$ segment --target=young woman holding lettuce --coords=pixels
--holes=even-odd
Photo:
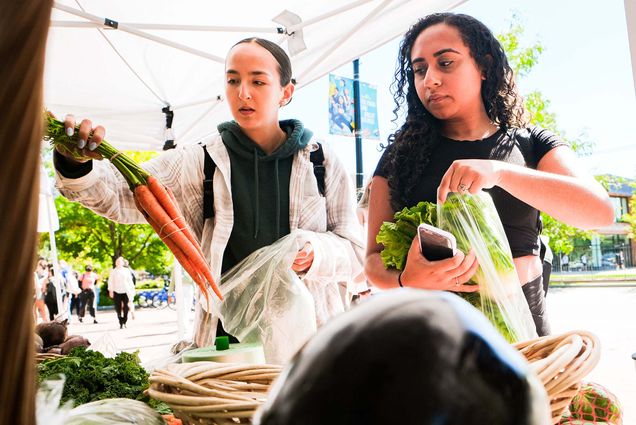
[[[406,102],[406,122],[389,139],[389,144],[374,174],[369,213],[367,257],[365,271],[370,282],[380,288],[404,286],[464,292],[479,290],[474,286],[466,284],[478,268],[474,253],[459,252],[452,258],[431,263],[421,256],[417,239],[413,240],[403,272],[385,269],[380,256],[382,246],[375,241],[382,222],[392,220],[395,212],[423,201],[444,202],[450,192],[490,192],[512,250],[516,270],[540,336],[549,333],[541,282],[542,266],[539,257],[540,210],[568,224],[585,229],[601,227],[613,222],[613,212],[607,193],[595,180],[580,169],[573,151],[553,133],[537,128],[528,128],[522,101],[517,92],[513,74],[502,47],[489,29],[476,19],[466,15],[447,13],[425,16],[407,32],[400,47],[399,63],[395,76],[396,113]]]

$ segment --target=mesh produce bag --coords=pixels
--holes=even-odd
[[[522,341],[536,337],[535,326],[526,300],[517,276],[510,248],[503,227],[491,198],[487,193],[481,191],[475,195],[451,193],[444,204],[438,204],[437,209],[438,226],[454,235],[457,241],[457,248],[466,253],[473,249],[479,264],[477,272],[467,284],[476,284],[480,286],[479,292],[458,294],[484,313],[489,320],[503,335],[510,342]]]
[[[560,420],[559,425],[576,425],[601,424],[622,425],[622,407],[616,396],[603,386],[599,384],[591,382],[583,382],[578,392],[574,397],[568,408],[569,412]]]

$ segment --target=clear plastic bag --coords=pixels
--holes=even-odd
[[[91,345],[91,350],[100,352],[100,353],[109,358],[113,358],[121,351],[118,347],[111,333],[106,331],[100,338]]]
[[[92,402],[78,406],[70,411],[63,425],[107,425],[130,424],[159,425],[164,425],[165,422],[161,415],[144,403],[139,401],[123,398],[117,398],[115,399],[108,399]]]
[[[165,369],[168,365],[176,363],[182,363],[183,355],[188,351],[198,347],[191,341],[182,340],[175,343],[167,349],[164,353],[145,361],[142,365],[145,370],[150,373],[158,369]]]
[[[245,343],[260,343],[263,347],[267,363],[280,364],[285,363],[317,330],[314,300],[310,292],[291,267],[299,248],[302,231],[294,231],[273,244],[257,250],[223,275],[220,287],[225,300],[214,306],[215,313],[219,315],[226,331]]]
[[[131,424],[162,425],[166,423],[160,414],[143,402],[124,398],[106,399],[88,403],[72,408],[73,403],[69,401],[60,407],[65,380],[64,375],[57,375],[56,379],[49,379],[42,382],[39,387],[36,397],[36,424],[41,425],[104,425]]]
[[[481,287],[479,293],[457,293],[482,312],[510,343],[527,340],[537,336],[533,320],[516,273],[511,251],[502,225],[490,195],[480,191],[477,195],[451,193],[444,204],[437,204],[438,227],[450,232],[457,238],[457,248],[467,253],[470,249],[474,250],[480,266],[469,284],[477,284]]]
[[[62,397],[64,386],[66,380],[64,374],[59,374],[41,382],[36,393],[36,425],[63,425],[66,417],[73,407],[72,401],[67,401],[64,405],[60,406],[60,401]]]

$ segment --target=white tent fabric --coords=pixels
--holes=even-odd
[[[243,1],[234,3],[193,0],[177,2],[164,0],[58,0],[55,4],[47,50],[45,77],[45,105],[60,117],[70,112],[79,117],[88,117],[107,127],[107,138],[119,148],[137,150],[161,150],[165,140],[173,138],[165,132],[166,120],[162,108],[169,106],[174,113],[172,129],[177,144],[192,143],[216,131],[216,125],[230,116],[223,102],[224,88],[223,57],[236,41],[253,35],[276,41],[291,54],[295,77],[299,88],[402,34],[418,18],[428,13],[447,10],[466,0],[330,0],[311,2],[303,0]]]

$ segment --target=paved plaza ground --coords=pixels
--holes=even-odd
[[[570,288],[550,288],[547,299],[553,334],[584,328],[594,333],[601,339],[601,358],[599,363],[587,378],[605,386],[617,396],[623,405],[625,414],[623,423],[627,425],[636,424],[636,368],[631,356],[636,350],[636,287],[574,287]]]
[[[551,288],[547,298],[549,315],[553,333],[561,333],[571,330],[582,329],[592,331],[601,338],[602,352],[600,363],[587,378],[605,386],[617,395],[623,405],[625,414],[624,424],[636,424],[636,368],[630,354],[636,352],[636,286],[634,287],[585,287]],[[148,309],[137,310],[135,320],[129,320],[128,328],[120,330],[114,311],[98,311],[98,324],[87,323],[80,323],[73,316],[69,332],[86,336],[95,344],[102,338],[113,343],[119,350],[133,351],[139,349],[142,362],[145,363],[167,356],[169,347],[177,340],[176,312],[169,309],[160,310]]]

